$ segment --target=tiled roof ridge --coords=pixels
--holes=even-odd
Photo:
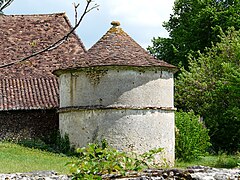
[[[62,16],[66,16],[66,13],[64,12],[61,12],[57,13],[51,13],[47,14],[49,13],[37,14],[4,14],[1,16],[32,16],[30,17],[35,16],[57,16],[55,15]]]
[[[75,30],[73,33],[76,37],[78,40],[80,45],[83,49],[86,53],[87,51],[87,50],[85,46],[80,38],[76,33]],[[63,16],[65,20],[70,28],[71,30],[73,27],[70,22],[69,18],[67,16],[65,12],[63,15]]]

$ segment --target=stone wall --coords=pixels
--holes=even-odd
[[[144,170],[146,171],[140,173],[134,172],[128,174],[129,177],[121,177],[120,175],[108,174],[102,176],[103,180],[162,180],[166,179],[171,180],[207,180],[239,180],[240,178],[240,169],[219,169],[201,166],[195,166],[185,169],[166,169]],[[59,180],[71,180],[72,178],[71,176],[65,175],[58,175],[56,172],[52,171],[37,171],[35,172],[26,173],[4,174],[0,174],[0,179],[19,180],[25,179],[26,180],[38,179]]]
[[[174,164],[174,147],[175,143],[174,124],[173,81],[173,73],[161,69],[153,68],[119,67],[96,67],[91,69],[87,68],[74,70],[71,72],[60,74],[60,116],[59,126],[61,134],[68,134],[71,143],[77,147],[81,147],[85,146],[89,143],[106,139],[110,145],[120,150],[127,151],[134,151],[138,153],[143,153],[155,148],[164,148],[163,156],[156,159],[161,163],[164,158],[170,166]]]
[[[67,73],[60,75],[60,107],[87,106],[94,106],[99,105],[103,106],[120,107],[165,107],[174,108],[173,91],[174,81],[172,72],[155,69],[155,70],[144,68],[145,71],[136,69],[131,70],[118,68],[117,70],[109,68],[104,69],[78,71],[71,73]]]
[[[103,139],[106,139],[111,146],[121,151],[133,151],[141,154],[149,150],[156,148],[164,148],[163,157],[160,157],[156,160],[161,161],[166,158],[166,164],[173,165],[174,159],[174,141],[175,137],[174,130],[174,112],[161,110],[142,110],[120,109],[118,110],[114,109],[96,110],[85,110],[67,111],[60,113],[60,128],[61,134],[68,134],[71,143],[77,147],[82,147],[92,142],[99,142]]]
[[[48,135],[52,133],[54,130],[58,130],[59,125],[57,110],[53,109],[54,110],[19,110],[1,111],[0,114],[0,140],[7,139],[15,140],[27,138],[35,138]]]

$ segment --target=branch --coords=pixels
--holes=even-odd
[[[77,9],[79,6],[79,4],[75,5],[77,4],[73,3],[74,8],[75,12],[75,26],[77,24],[78,18],[78,13]]]
[[[64,36],[60,39],[54,43],[45,48],[30,55],[18,60],[14,61],[13,62],[2,65],[0,65],[0,68],[3,68],[14,65],[15,64],[20,63],[29,59],[33,57],[43,53],[47,51],[50,51],[58,47],[66,41],[69,37],[79,26],[86,14],[90,12],[92,10],[100,6],[96,4],[92,7],[89,7],[92,1],[93,0],[87,0],[87,3],[82,15],[74,27]]]
[[[3,0],[2,2],[1,0],[2,4],[0,5],[4,4],[1,8],[0,6],[0,12],[4,11],[2,10],[4,9],[10,5],[13,1],[14,0],[7,0],[9,1],[5,2],[5,5]]]

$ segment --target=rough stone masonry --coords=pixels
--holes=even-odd
[[[201,166],[194,166],[188,168],[184,170],[176,169],[168,169],[150,170],[146,170],[142,173],[129,173],[129,177],[122,177],[115,175],[103,175],[102,178],[106,180],[162,180],[167,179],[172,180],[179,179],[183,180],[187,179],[188,180],[240,180],[240,169],[219,169]],[[0,179],[3,180],[71,180],[72,178],[71,176],[65,175],[58,175],[56,172],[52,171],[37,171],[39,172],[26,173],[4,174],[0,174]]]

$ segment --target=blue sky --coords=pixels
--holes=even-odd
[[[111,26],[111,21],[116,20],[120,21],[122,28],[134,39],[144,48],[151,44],[151,39],[158,36],[163,37],[167,37],[168,33],[162,26],[163,21],[167,21],[172,13],[172,8],[175,0],[95,0],[94,3],[100,4],[99,10],[93,10],[87,15],[78,29],[77,33],[82,40],[86,47],[89,48],[101,38]],[[84,8],[85,4],[85,0],[14,0],[14,2],[5,10],[5,14],[41,14],[62,12],[66,12],[73,25],[74,19],[74,13],[73,2],[80,3],[79,14],[81,14],[81,8]]]

